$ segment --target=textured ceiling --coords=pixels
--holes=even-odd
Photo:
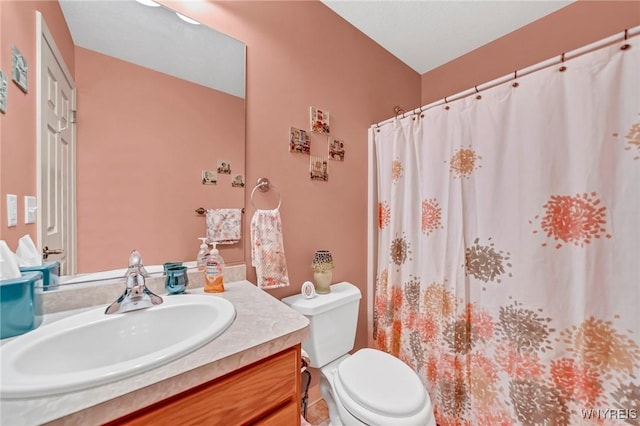
[[[424,73],[450,61],[559,9],[571,3],[572,1],[551,0],[524,1],[516,0],[492,1],[477,0],[473,1],[429,1],[425,0],[409,1],[394,0],[362,1],[353,0],[345,1],[322,0],[324,4],[420,74]]]
[[[182,21],[166,7],[147,7],[133,0],[60,0],[61,6],[76,45],[143,66],[241,97],[245,96],[245,49],[243,43],[202,25],[191,25]],[[324,4],[417,72],[422,74],[561,8],[572,2],[568,0],[498,1],[485,0],[467,1],[388,0],[366,1],[353,0],[341,1],[322,0]]]

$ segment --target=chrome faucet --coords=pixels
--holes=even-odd
[[[141,256],[137,250],[133,250],[130,256],[128,269],[125,275],[126,281],[126,288],[123,294],[105,310],[105,314],[123,313],[135,310],[144,309],[163,303],[163,299],[149,290],[145,285],[145,276],[149,276],[142,264]]]

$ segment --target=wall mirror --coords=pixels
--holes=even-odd
[[[244,208],[245,143],[245,44],[195,21],[160,4],[142,0],[96,1],[60,0],[58,4],[72,40],[73,63],[68,65],[75,81],[77,105],[74,122],[64,122],[59,126],[75,126],[75,207],[75,246],[67,256],[66,273],[84,274],[94,280],[98,271],[126,268],[130,250],[136,249],[142,254],[145,265],[157,265],[165,262],[194,260],[200,243],[197,238],[206,236],[206,218],[195,209]],[[243,236],[239,243],[220,248],[227,264],[244,262]],[[59,193],[54,175],[38,192]],[[40,217],[46,235],[48,224],[56,222],[43,211]],[[41,12],[45,22],[56,19],[56,14]],[[38,236],[44,248],[47,235]],[[48,171],[40,164],[42,175]],[[48,260],[59,260],[53,254]]]

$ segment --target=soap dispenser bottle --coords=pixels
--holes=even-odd
[[[212,249],[206,263],[204,291],[208,293],[218,293],[224,291],[223,274],[224,262],[216,247],[216,243],[214,241]]]
[[[197,254],[196,261],[197,270],[203,272],[206,270],[207,260],[210,255],[206,242],[206,238],[197,238],[202,241],[199,250]]]

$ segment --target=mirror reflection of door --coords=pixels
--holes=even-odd
[[[38,185],[37,196],[39,201],[38,214],[38,243],[41,249],[47,247],[51,250],[62,249],[61,254],[51,255],[47,259],[61,261],[61,274],[72,274],[76,272],[75,237],[75,149],[76,143],[75,120],[76,90],[74,81],[40,13],[36,17],[39,36],[37,49],[38,67],[38,103],[37,107],[38,135]]]

